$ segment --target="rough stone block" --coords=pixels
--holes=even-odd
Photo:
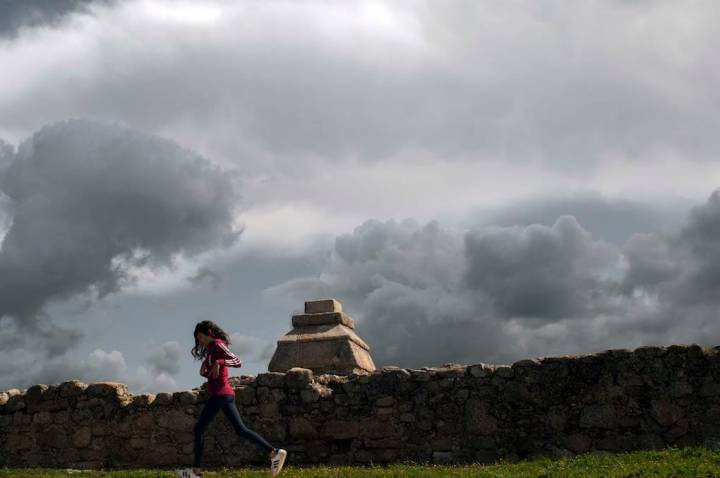
[[[314,375],[312,370],[306,368],[298,367],[293,367],[286,372],[285,377],[285,381],[286,385],[290,388],[304,388],[308,386],[313,380]]]
[[[328,325],[341,324],[354,330],[355,326],[354,320],[346,314],[342,312],[325,312],[327,313],[306,314],[292,315],[292,327],[298,327],[320,325]]]
[[[317,300],[305,301],[305,307],[304,309],[306,314],[310,314],[332,312],[342,312],[342,308],[341,303],[334,299],[319,299]]]
[[[86,392],[88,396],[97,397],[122,396],[129,393],[127,384],[109,381],[93,382],[88,386]]]

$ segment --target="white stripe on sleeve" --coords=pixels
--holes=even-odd
[[[225,365],[229,367],[238,367],[242,364],[241,359],[237,356],[225,346],[225,344],[220,341],[217,342],[218,350],[222,356],[220,358],[225,359]]]

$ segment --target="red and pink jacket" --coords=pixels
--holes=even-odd
[[[242,364],[241,359],[230,351],[225,341],[219,338],[214,338],[208,345],[207,350],[207,354],[201,366],[200,375],[207,378],[207,388],[210,395],[234,395],[234,390],[228,381],[228,367],[234,367],[239,368]],[[214,378],[210,376],[210,371],[215,362],[220,365],[218,377]]]

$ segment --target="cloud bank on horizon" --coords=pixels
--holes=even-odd
[[[307,297],[338,297],[344,302],[344,308],[359,319],[360,327],[377,363],[416,367],[452,362],[469,363],[480,361],[507,363],[527,357],[584,353],[612,348],[633,348],[644,344],[695,343],[714,345],[720,335],[718,319],[720,263],[720,189],[713,192],[705,204],[693,208],[681,227],[671,232],[633,233],[620,247],[590,234],[573,215],[562,214],[550,225],[536,224],[507,226],[485,225],[467,231],[446,229],[434,221],[421,226],[413,219],[380,221],[370,219],[337,239],[319,274],[294,279],[264,290],[269,299],[297,302]]]
[[[110,295],[122,300],[129,286],[157,294],[136,273],[148,268],[168,283],[164,295],[188,286],[211,296],[265,276],[264,269],[246,270],[228,255],[225,269],[202,262],[201,253],[225,250],[238,243],[270,261],[252,263],[276,270],[291,252],[316,268],[265,288],[263,299],[292,308],[313,297],[335,296],[356,319],[377,363],[416,366],[453,362],[508,362],[521,358],[654,343],[719,341],[716,319],[720,256],[717,251],[720,105],[717,93],[717,9],[711,0],[684,6],[672,1],[482,2],[271,2],[131,0],[0,1],[0,228],[0,384],[0,388],[76,377],[117,379],[149,392],[191,383],[186,357],[189,344],[161,337],[176,319],[149,314],[148,330],[158,341],[133,368],[127,362],[139,353],[128,344],[104,349],[91,346],[80,323],[60,325],[47,311],[51,304],[91,295],[87,308],[97,307]],[[285,333],[289,322],[259,316],[230,330],[237,349],[260,368],[270,360],[275,338]],[[173,279],[173,259],[181,254],[193,262],[195,272]],[[47,360],[29,371],[17,372],[36,349],[44,351]],[[218,303],[203,314],[235,314]],[[233,229],[240,219],[247,219],[247,229]]]

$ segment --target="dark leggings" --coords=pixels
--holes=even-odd
[[[209,398],[202,410],[194,429],[194,458],[193,467],[200,467],[202,463],[202,456],[204,444],[203,432],[209,423],[221,408],[238,435],[251,440],[260,448],[269,453],[275,449],[272,445],[254,431],[247,428],[243,422],[236,407],[234,395],[214,395]]]

